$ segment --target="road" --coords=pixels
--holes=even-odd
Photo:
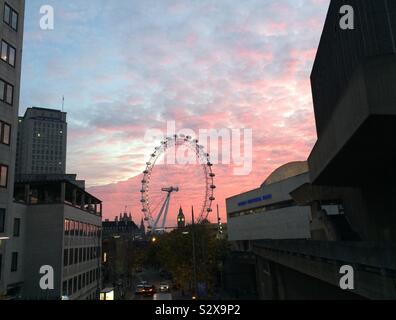
[[[130,300],[153,300],[153,297],[146,297],[139,295],[135,295],[137,285],[142,281],[146,281],[148,284],[153,285],[158,289],[160,284],[164,282],[169,284],[171,288],[172,300],[188,300],[190,297],[183,296],[180,291],[172,290],[172,282],[168,280],[164,280],[160,275],[159,270],[147,269],[140,272],[142,273],[137,274],[136,279],[133,285],[133,291],[130,296]]]

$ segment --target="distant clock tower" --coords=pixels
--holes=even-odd
[[[182,208],[180,207],[178,216],[177,217],[177,224],[179,229],[185,227],[185,218]]]

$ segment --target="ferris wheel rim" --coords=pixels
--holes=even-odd
[[[202,205],[199,211],[198,223],[202,222],[208,219],[209,214],[213,212],[212,205],[213,201],[215,200],[214,191],[216,187],[214,183],[214,179],[215,175],[212,169],[213,164],[211,163],[209,154],[204,152],[204,147],[200,145],[198,140],[194,139],[190,136],[180,135],[175,135],[171,137],[167,137],[161,141],[160,146],[154,147],[154,152],[150,155],[150,159],[146,163],[146,167],[143,173],[141,192],[141,197],[142,211],[144,215],[144,219],[150,226],[154,225],[153,213],[150,209],[149,188],[152,172],[160,156],[165,153],[168,149],[182,145],[186,145],[193,149],[197,158],[203,169],[205,176],[205,197]]]

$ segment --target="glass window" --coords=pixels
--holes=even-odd
[[[4,11],[4,15],[3,20],[8,24],[10,24],[11,8],[6,4],[5,3]]]
[[[83,254],[82,248],[79,248],[79,263],[83,262],[82,261],[82,252]]]
[[[78,290],[81,290],[82,279],[82,275],[79,275],[78,278]]]
[[[73,264],[73,260],[75,259],[73,255],[73,249],[68,250],[70,251],[69,254],[69,258],[68,262],[69,260],[68,264],[71,265]]]
[[[75,257],[74,255],[74,264],[77,264],[78,262],[78,250],[76,247],[74,250]]]
[[[12,255],[11,268],[11,272],[16,272],[18,269],[18,252],[13,252]]]
[[[74,280],[70,279],[68,281],[68,296],[71,296],[73,293],[73,285],[72,281]]]
[[[5,102],[11,105],[13,104],[13,86],[9,84],[7,84],[6,87],[6,97]]]
[[[19,237],[20,235],[20,224],[21,220],[19,218],[15,218],[14,221],[14,225],[13,236],[15,237]]]
[[[74,236],[75,234],[75,222],[73,221],[71,221],[71,236]]]
[[[63,296],[67,296],[68,294],[67,285],[67,281],[63,281],[62,286],[62,294]]]
[[[9,49],[8,62],[11,66],[15,66],[16,52],[15,48],[14,48],[11,46],[9,46]]]
[[[18,14],[14,11],[12,11],[12,16],[11,27],[15,30],[17,30],[18,24]]]
[[[5,231],[5,220],[6,210],[4,208],[0,208],[0,233],[4,233]]]
[[[18,13],[8,5],[6,4],[5,3],[4,12],[4,16],[3,18],[4,22],[16,31],[17,31],[18,27]]]
[[[7,187],[8,175],[8,166],[2,165],[0,165],[0,187],[6,188]]]
[[[8,46],[6,42],[2,41],[1,44],[1,58],[3,61],[7,61],[8,59]]]
[[[11,126],[9,124],[5,123],[0,124],[1,126],[0,131],[1,129],[0,136],[0,142],[7,145],[11,145],[10,144]]]
[[[3,129],[1,135],[1,142],[7,145],[10,145],[11,133],[11,127],[8,123],[4,123],[3,121]]]
[[[5,93],[5,82],[1,80],[0,81],[0,100],[3,101],[4,101]]]
[[[69,251],[68,249],[64,249],[64,266],[68,266],[68,251]]]
[[[1,53],[0,58],[4,61],[11,65],[11,66],[15,66],[16,50],[13,46],[9,45],[6,41],[2,40],[1,43]]]
[[[77,277],[74,277],[73,282],[73,293],[77,292]]]

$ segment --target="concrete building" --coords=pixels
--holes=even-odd
[[[316,189],[314,203],[320,201],[319,188],[335,201],[343,203],[350,226],[362,241],[396,241],[396,204],[393,198],[395,191],[394,182],[396,178],[396,146],[395,142],[396,130],[396,92],[395,88],[396,70],[396,1],[384,0],[349,1],[355,12],[355,30],[344,30],[337,28],[340,17],[339,10],[346,1],[332,0],[330,6],[311,76],[312,90],[318,136],[318,140],[309,158],[310,175],[312,184]],[[329,190],[334,194],[329,196]]]
[[[311,77],[312,89],[318,140],[308,159],[309,179],[288,192],[296,205],[310,208],[310,239],[263,238],[251,241],[248,247],[238,249],[239,263],[243,266],[249,265],[255,274],[254,285],[260,299],[396,299],[395,277],[396,271],[396,214],[396,205],[394,200],[396,171],[394,164],[396,160],[396,87],[396,23],[396,2],[388,0],[348,1],[355,11],[355,30],[343,30],[339,27],[340,9],[346,2],[341,0],[332,0],[329,9]],[[340,289],[341,266],[353,266],[354,274],[354,287],[351,291]]]
[[[0,297],[7,294],[9,278],[12,273],[13,268],[17,262],[20,242],[16,241],[12,244],[5,238],[14,238],[15,230],[19,229],[20,221],[14,216],[12,207],[16,148],[17,129],[19,105],[20,85],[23,38],[25,0],[0,0],[0,43],[1,47],[0,62]]]
[[[250,191],[227,199],[226,199],[228,223],[228,240],[234,242],[240,246],[247,245],[248,241],[264,239],[310,239],[310,206],[298,206],[289,193],[309,181],[308,167],[307,162],[292,162],[281,167],[274,171],[259,188]]]
[[[67,114],[58,110],[33,107],[27,109],[24,116],[19,118],[17,147],[16,170],[16,174],[66,174],[67,125],[66,118]]]
[[[101,280],[101,228],[102,202],[87,192],[69,178],[40,175],[35,177],[29,176],[19,176],[15,186],[15,214],[24,222],[20,233],[23,249],[18,254],[18,263],[9,281],[15,282],[13,289],[14,297],[20,297],[24,299],[60,299],[63,295],[73,300],[99,299]],[[54,290],[42,290],[39,284],[42,276],[40,269],[44,264],[52,267],[54,271]]]

